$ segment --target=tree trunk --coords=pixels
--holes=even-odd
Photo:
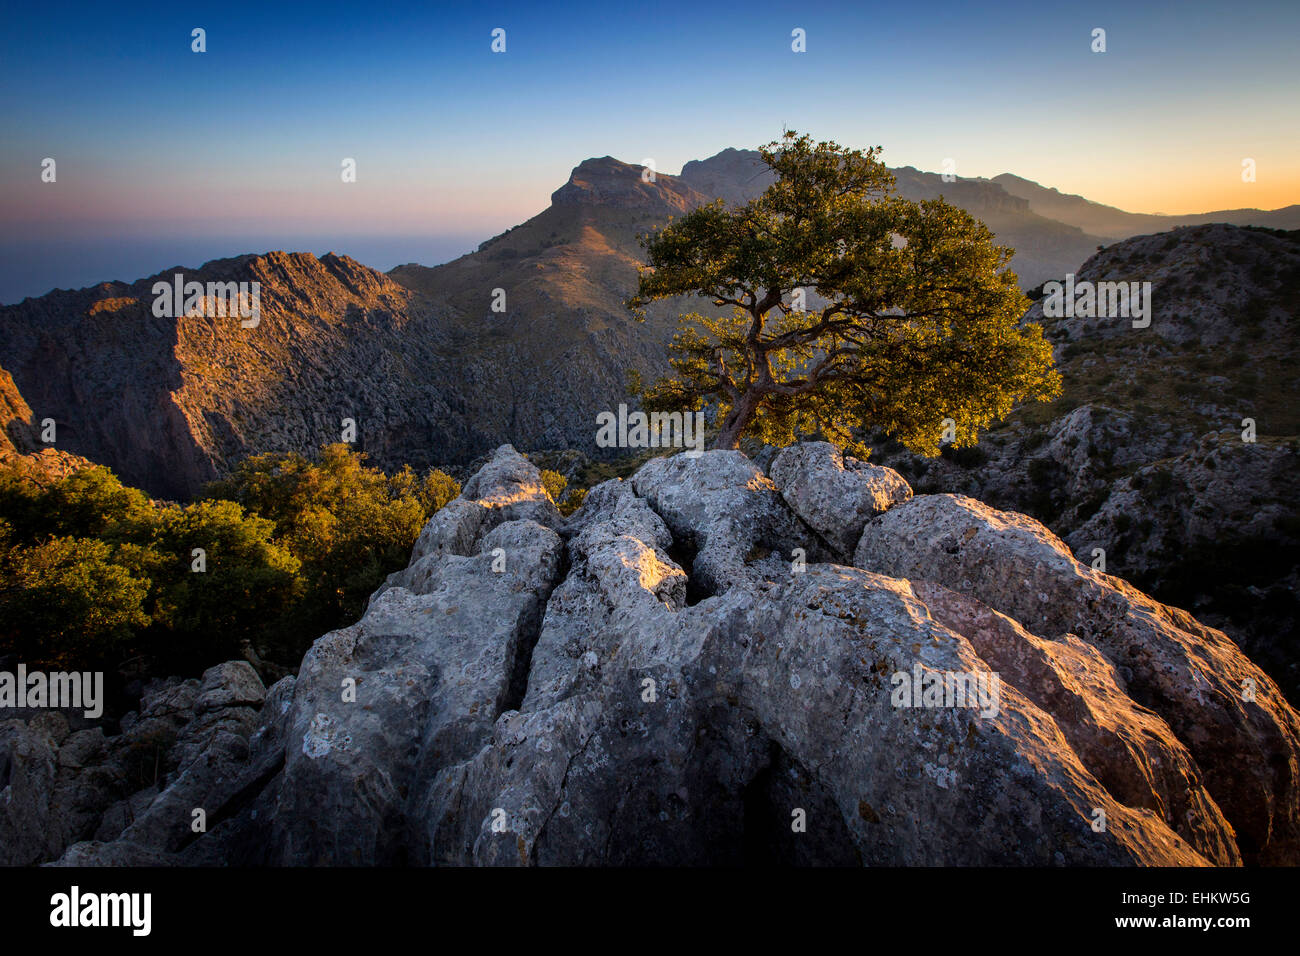
[[[712,445],[713,450],[733,450],[738,448],[740,438],[756,412],[759,404],[759,395],[751,389],[745,392],[726,417]]]

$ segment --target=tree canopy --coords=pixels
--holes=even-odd
[[[671,348],[674,374],[641,391],[642,404],[650,411],[715,409],[719,426],[713,447],[735,448],[745,436],[780,445],[817,434],[848,448],[858,447],[853,431],[868,427],[886,432],[917,452],[934,455],[946,429],[955,448],[976,443],[979,431],[1026,399],[1047,400],[1059,392],[1060,381],[1041,327],[1020,321],[1028,303],[1008,265],[1013,250],[995,245],[989,229],[969,214],[941,199],[913,202],[894,194],[894,177],[879,159],[880,147],[858,151],[791,132],[759,151],[777,179],[763,194],[742,206],[728,208],[720,201],[694,210],[641,240],[649,258],[629,307],[640,317],[654,300],[687,295],[704,297],[722,312],[682,315]]]

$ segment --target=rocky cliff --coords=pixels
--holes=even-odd
[[[235,864],[871,864],[1186,865],[1300,862],[1300,719],[1273,682],[1221,633],[1080,562],[1042,524],[956,494],[917,495],[890,469],[842,458],[830,445],[805,443],[782,451],[764,472],[738,451],[653,459],[628,480],[599,484],[572,518],[562,520],[529,462],[505,445],[424,529],[407,569],[393,576],[356,624],[319,638],[293,676],[265,691],[246,663],[213,668],[199,681],[156,684],[117,735],[68,730],[56,716],[0,725],[5,862]],[[143,782],[141,748],[159,769]],[[195,809],[204,810],[206,833],[194,832]]]
[[[188,496],[249,453],[262,450],[308,450],[341,437],[343,417],[355,419],[360,442],[392,454],[435,443],[452,418],[424,359],[435,359],[439,338],[434,319],[408,314],[409,292],[385,277],[345,257],[273,253],[211,262],[198,270],[177,268],[131,284],[110,283],[74,292],[60,292],[0,310],[0,351],[24,398],[40,418],[53,418],[58,426],[55,446],[110,466],[127,482],[164,496]],[[260,282],[261,320],[255,328],[242,328],[238,316],[155,317],[153,283],[171,282],[176,271],[197,282]],[[403,409],[408,401],[423,409],[415,422]],[[424,334],[407,334],[410,323],[421,320]]]
[[[0,367],[0,467],[14,470],[42,482],[63,477],[92,463],[85,458],[42,443],[40,437],[42,430],[40,423],[19,391],[10,374]]]

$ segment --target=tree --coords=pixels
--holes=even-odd
[[[935,455],[948,418],[954,447],[976,443],[979,431],[1026,399],[1047,400],[1059,392],[1060,379],[1040,327],[1020,322],[1028,304],[1007,264],[1012,250],[994,245],[988,227],[941,199],[913,203],[893,194],[894,177],[879,159],[880,146],[858,151],[791,132],[759,151],[777,179],[760,197],[735,209],[716,203],[696,209],[641,240],[649,258],[629,307],[642,320],[649,302],[682,295],[704,296],[727,313],[682,315],[672,346],[674,375],[640,392],[647,411],[694,411],[713,404],[720,424],[713,448],[737,448],[742,436],[782,445],[816,433],[845,447],[856,447],[852,430],[868,426],[883,430],[917,452]]]

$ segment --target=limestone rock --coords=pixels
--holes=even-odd
[[[739,451],[710,451],[694,457],[687,454],[652,459],[630,479],[633,490],[663,519],[673,535],[675,547],[689,566],[690,584],[702,594],[720,594],[736,586],[754,586],[789,575],[794,549],[802,549],[806,560],[818,560],[830,556],[815,535],[809,533],[783,502],[773,482]]]
[[[406,583],[381,590],[358,623],[319,638],[295,676],[264,693],[240,664],[211,668],[201,680],[151,684],[129,729],[110,738],[44,720],[0,725],[0,830],[12,862],[215,865],[1230,865],[1296,863],[1300,719],[1271,681],[1220,632],[1076,561],[1062,542],[1034,520],[953,495],[905,496],[890,476],[859,470],[816,445],[782,451],[781,489],[739,453],[654,459],[628,480],[601,483],[567,522],[551,514],[526,460],[500,448],[416,553]],[[864,521],[851,568],[825,544],[858,525]],[[189,828],[194,808],[206,810],[207,833]],[[785,557],[797,546],[808,550],[803,565]]]
[[[1237,832],[1242,854],[1268,862],[1295,858],[1300,830],[1300,720],[1274,683],[1221,632],[1202,625],[1184,611],[1159,604],[1123,581],[1076,562],[1066,545],[1032,518],[995,510],[970,498],[929,494],[890,510],[867,525],[855,556],[857,566],[912,580],[932,582],[969,596],[1010,617],[1038,636],[1075,634],[1114,662],[1123,687],[1133,701],[1160,716],[1189,750],[1203,772],[1207,790]]]
[[[777,455],[769,470],[770,477],[788,506],[824,539],[840,559],[850,560],[867,520],[894,505],[910,499],[913,493],[904,479],[896,471],[844,456],[833,444],[823,442],[792,445]]]

